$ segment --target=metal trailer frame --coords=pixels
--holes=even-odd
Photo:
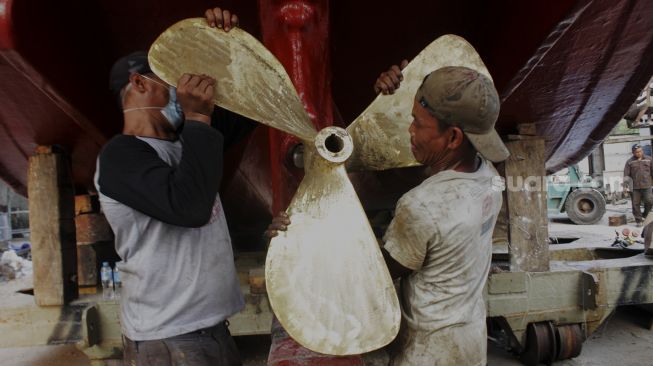
[[[642,252],[633,250],[611,251],[607,253],[626,256],[622,258],[598,259],[605,255],[602,248],[566,248],[574,245],[555,245],[560,248],[551,251],[551,270],[544,272],[508,272],[491,274],[485,288],[485,298],[488,318],[496,320],[499,325],[510,336],[509,345],[528,364],[537,364],[527,359],[534,358],[539,362],[549,362],[574,357],[581,353],[582,342],[590,336],[618,306],[653,303],[653,259],[646,258]],[[543,328],[531,330],[542,333],[533,337],[528,334],[528,327],[535,324],[545,324]],[[568,349],[561,348],[566,344]]]

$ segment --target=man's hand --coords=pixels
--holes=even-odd
[[[268,239],[268,241],[277,236],[279,231],[286,231],[288,226],[291,222],[287,213],[281,212],[275,217],[274,217],[271,223],[268,227],[264,234]]]
[[[395,65],[391,66],[389,70],[380,74],[376,81],[374,85],[374,90],[376,94],[381,93],[385,95],[390,94],[394,94],[395,90],[399,88],[400,84],[403,79],[402,70],[407,66],[408,62],[407,60],[403,60],[399,66]]]
[[[214,93],[215,80],[208,76],[204,75],[184,74],[179,80],[177,88],[177,98],[182,107],[186,119],[194,120],[209,124],[214,107],[213,99]]]
[[[228,32],[233,28],[239,26],[239,20],[237,15],[232,13],[228,10],[217,7],[215,8],[206,10],[205,13],[206,20],[210,27],[217,27],[223,29]]]

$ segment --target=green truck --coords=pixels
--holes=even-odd
[[[576,224],[581,225],[589,225],[597,223],[603,216],[606,211],[606,201],[600,190],[600,184],[592,180],[590,176],[585,178],[577,165],[568,166],[568,175],[552,175],[547,177],[547,191],[548,195],[547,204],[548,214],[553,215],[562,213],[566,213],[570,220]]]

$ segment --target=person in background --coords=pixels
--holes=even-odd
[[[653,205],[653,198],[651,190],[653,175],[653,162],[650,157],[645,155],[642,148],[638,143],[632,146],[632,157],[626,163],[624,169],[624,184],[626,191],[630,192],[632,207],[632,211],[638,228],[642,226],[643,218],[647,217]],[[640,207],[642,202],[644,205],[644,212],[642,213]]]
[[[241,365],[237,347],[229,332],[227,319],[244,307],[227,224],[218,191],[223,173],[223,155],[225,147],[247,133],[255,124],[225,111],[216,112],[213,103],[215,80],[205,75],[184,74],[173,88],[152,72],[145,52],[135,52],[118,60],[110,72],[110,86],[123,110],[124,122],[123,133],[114,137],[103,147],[98,159],[95,181],[103,210],[115,234],[116,251],[123,261],[117,266],[122,276],[121,322],[124,348],[124,365]],[[207,10],[205,14],[208,25],[228,31],[238,25],[238,17],[227,10],[215,8]]]

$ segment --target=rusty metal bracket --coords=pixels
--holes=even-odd
[[[589,272],[583,271],[581,275],[581,293],[580,295],[581,305],[584,310],[592,310],[597,308],[598,306],[597,296],[599,287],[599,280],[597,275]]]

